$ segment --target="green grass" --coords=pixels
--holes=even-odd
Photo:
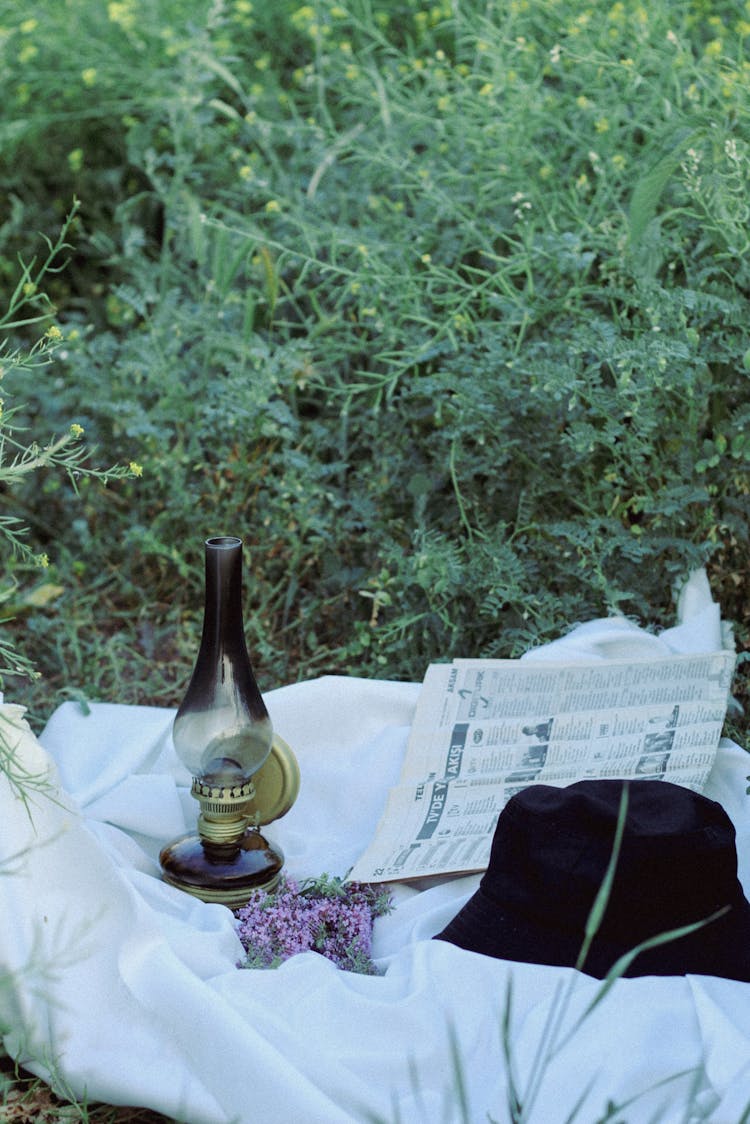
[[[0,467],[6,540],[1,660],[6,697],[27,704],[37,730],[64,697],[172,705],[182,697],[198,641],[202,603],[202,540],[212,534],[240,534],[247,543],[245,623],[262,689],[328,672],[420,680],[429,660],[462,655],[514,656],[579,621],[617,611],[655,628],[673,623],[676,589],[692,567],[706,565],[725,619],[733,621],[742,659],[750,648],[750,405],[749,74],[750,12],[740,3],[549,0],[312,3],[182,0],[40,0],[23,6],[0,0],[0,306],[5,307]],[[19,474],[12,471],[17,448],[43,449],[62,435],[68,442],[59,461]],[[81,204],[58,253],[43,267],[78,199]],[[749,706],[745,663],[740,663],[734,692]],[[738,716],[727,730],[744,740],[748,719]],[[33,659],[39,678],[18,674]]]

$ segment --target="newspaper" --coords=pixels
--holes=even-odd
[[[706,782],[717,751],[726,712],[736,654],[727,650],[708,654],[581,663],[559,663],[516,660],[460,660],[429,666],[418,701],[399,782],[392,788],[374,838],[347,876],[349,880],[376,882],[485,870],[499,813],[513,794],[533,783],[564,786],[586,778],[661,778],[700,791]]]

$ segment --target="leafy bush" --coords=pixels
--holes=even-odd
[[[190,669],[200,621],[203,537],[239,533],[249,545],[247,626],[263,686],[328,671],[419,679],[430,659],[462,654],[515,655],[586,617],[619,611],[656,626],[672,623],[675,588],[691,568],[705,563],[742,648],[748,648],[749,268],[746,195],[750,162],[745,10],[704,4],[516,0],[499,8],[478,3],[207,3],[37,3],[38,16],[20,21],[7,0],[4,7],[1,275],[14,285],[14,254],[36,228],[49,236],[77,193],[83,201],[74,255],[52,291],[66,339],[58,354],[61,374],[23,387],[23,418],[58,431],[74,415],[105,461],[138,461],[143,478],[108,489],[82,479],[76,497],[55,478],[15,496],[64,594],[25,621],[25,637],[45,676],[27,695],[44,715],[66,689],[128,701],[175,702]]]

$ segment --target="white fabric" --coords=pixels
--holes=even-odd
[[[97,704],[88,713],[68,702],[56,710],[38,744],[13,704],[0,705],[0,735],[14,747],[16,765],[56,786],[53,792],[31,794],[28,808],[5,774],[0,777],[0,1014],[5,1047],[36,1072],[90,1099],[147,1106],[192,1124],[335,1124],[347,1121],[509,1121],[509,1075],[528,1104],[530,1124],[566,1120],[577,1104],[584,1124],[599,1118],[610,1101],[633,1101],[624,1115],[630,1124],[698,1120],[737,1124],[750,1098],[750,984],[701,977],[621,980],[571,1035],[570,1031],[602,985],[572,970],[499,962],[430,939],[455,913],[477,886],[478,876],[396,888],[397,909],[376,923],[375,952],[384,975],[374,978],[344,973],[314,953],[302,954],[275,971],[237,971],[241,950],[228,909],[194,900],[159,881],[159,847],[194,824],[197,807],[186,789],[190,779],[172,751],[170,710]],[[267,832],[284,849],[290,874],[345,873],[375,828],[390,785],[397,779],[419,685],[329,677],[268,692],[266,698],[276,730],[296,749],[303,780],[296,806]],[[657,638],[618,618],[590,623],[528,658],[595,658],[636,652],[711,650],[721,644],[721,622],[699,574],[683,602],[683,622]],[[750,811],[745,791],[750,760],[741,748],[724,740],[707,791],[723,803],[737,826],[741,879],[750,892]],[[556,1044],[531,1094],[529,1087],[541,1041],[558,1013]],[[511,993],[512,1068],[505,1066],[502,1043],[503,1017]]]

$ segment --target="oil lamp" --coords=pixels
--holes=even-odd
[[[271,720],[257,685],[245,643],[242,610],[242,541],[235,537],[215,537],[205,541],[205,604],[201,643],[190,683],[173,722],[173,741],[177,754],[192,775],[191,792],[200,805],[196,831],[165,846],[159,856],[164,880],[205,901],[222,903],[235,910],[245,903],[254,889],[271,889],[280,877],[284,853],[267,841],[258,828],[281,817],[292,805],[299,789],[299,769],[291,748],[273,732]]]

